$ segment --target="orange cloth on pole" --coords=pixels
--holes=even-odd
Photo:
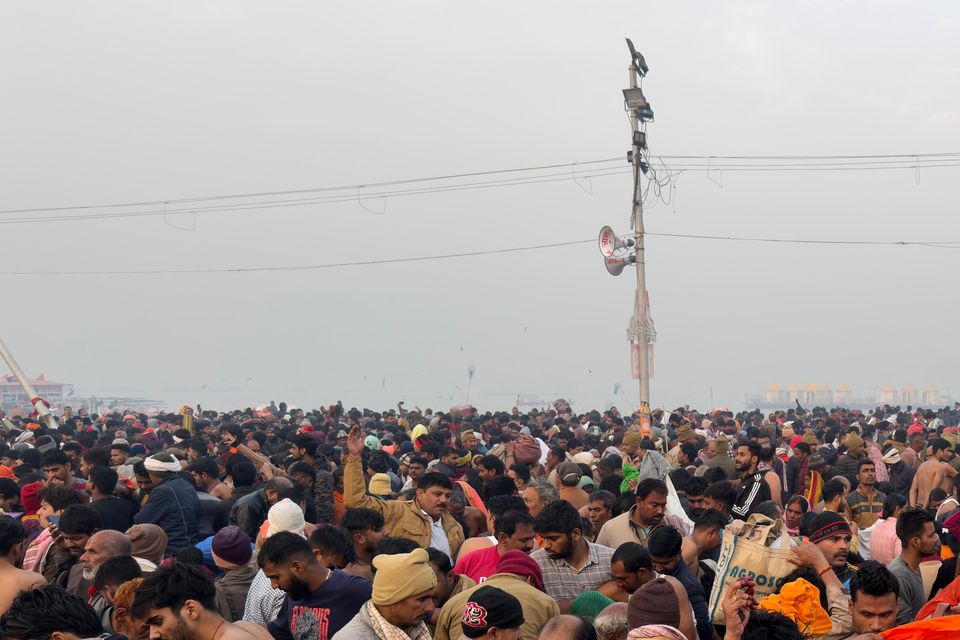
[[[759,607],[766,610],[779,612],[794,621],[802,633],[808,637],[823,636],[832,629],[832,621],[829,615],[820,603],[820,593],[818,588],[801,578],[783,585],[779,593],[768,596],[759,602]]]
[[[949,615],[940,617],[917,621],[891,629],[880,634],[885,640],[955,640],[960,634],[960,615]]]

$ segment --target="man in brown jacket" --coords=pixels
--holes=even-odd
[[[379,512],[387,523],[388,535],[406,538],[412,540],[424,548],[433,547],[447,554],[451,559],[455,558],[464,538],[463,530],[454,517],[446,511],[453,485],[446,476],[436,473],[427,473],[418,481],[415,499],[409,501],[381,500],[367,496],[361,460],[364,445],[357,426],[353,426],[348,437],[348,454],[344,467],[344,507],[349,508],[368,508]]]

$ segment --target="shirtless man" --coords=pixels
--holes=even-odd
[[[931,456],[918,468],[910,490],[909,505],[927,508],[931,491],[936,488],[941,488],[949,494],[951,493],[952,481],[958,472],[946,463],[951,454],[949,441],[939,437],[931,442]]]
[[[9,608],[19,593],[44,585],[46,581],[41,574],[16,568],[23,556],[23,541],[25,537],[25,530],[20,522],[11,518],[4,516],[0,518],[0,614],[5,613]]]

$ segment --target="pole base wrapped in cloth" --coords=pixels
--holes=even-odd
[[[722,599],[724,595],[734,582],[743,577],[751,577],[755,582],[755,594],[758,601],[778,591],[786,576],[796,568],[789,560],[795,556],[791,550],[793,543],[781,519],[773,520],[760,514],[752,514],[746,522],[736,521],[725,527],[717,567],[716,574],[708,605],[711,620],[723,621]]]

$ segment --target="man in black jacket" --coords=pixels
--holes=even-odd
[[[270,507],[279,502],[279,491],[293,486],[289,479],[282,477],[276,477],[267,482],[265,486],[239,500],[233,505],[228,518],[228,524],[240,527],[252,540],[256,540],[261,525],[266,520]]]
[[[758,504],[771,499],[770,488],[764,478],[764,474],[757,470],[761,454],[761,445],[754,441],[747,441],[739,444],[736,451],[735,460],[735,467],[741,478],[740,486],[735,503],[731,510],[731,514],[734,519],[747,520]]]

